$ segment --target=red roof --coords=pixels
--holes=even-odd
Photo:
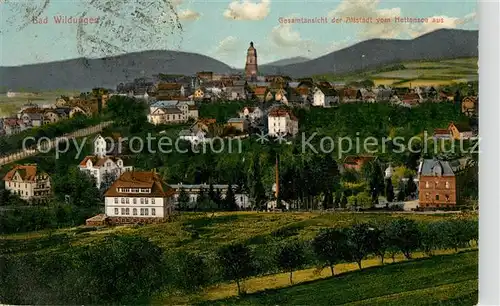
[[[148,196],[167,197],[171,196],[175,193],[174,189],[170,188],[167,184],[165,184],[161,178],[157,173],[153,172],[143,172],[129,171],[124,173],[116,180],[105,194],[106,197],[116,197],[120,196],[127,197],[143,197]],[[117,188],[151,188],[151,192],[149,194],[139,193],[127,193],[119,192]]]
[[[3,180],[6,181],[11,181],[16,173],[19,173],[23,181],[35,181],[37,173],[37,165],[35,164],[28,164],[26,165],[17,165],[4,176]]]
[[[100,158],[96,156],[86,156],[79,165],[83,167],[85,167],[88,161],[91,160],[93,167],[100,167],[104,165],[107,160],[111,160],[114,162],[115,162],[119,159],[111,156]]]
[[[159,83],[157,87],[159,91],[160,90],[180,90],[182,86],[182,84],[174,83]]]

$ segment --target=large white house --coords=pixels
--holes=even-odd
[[[87,156],[80,162],[79,167],[80,170],[88,173],[96,179],[96,187],[100,189],[103,182],[108,179],[112,181],[116,180],[121,174],[127,171],[130,171],[134,168],[130,166],[125,166],[124,162],[121,158],[107,155],[108,151],[108,143],[105,138],[98,134],[94,141],[94,155],[90,156]],[[120,145],[117,143],[113,143],[113,148]]]
[[[294,136],[298,133],[298,119],[289,111],[285,109],[280,108],[276,108],[271,110],[268,116],[268,136],[275,137],[279,135],[283,136],[287,135]]]
[[[50,196],[51,192],[51,182],[48,174],[39,170],[36,164],[28,164],[26,165],[17,165],[5,175],[3,179],[5,183],[5,189],[17,195],[22,199],[27,201],[36,202],[44,200]]]
[[[105,216],[113,223],[118,223],[153,222],[163,220],[172,214],[173,210],[173,196],[175,191],[163,182],[160,176],[154,172],[142,172],[130,171],[122,174],[112,185],[105,194]]]
[[[198,110],[196,106],[193,101],[185,101],[171,100],[169,101],[159,101],[150,106],[150,109],[148,117],[149,122],[156,125],[161,124],[183,123],[187,122],[191,118],[195,120],[198,119]]]

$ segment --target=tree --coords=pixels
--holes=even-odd
[[[362,267],[362,261],[369,253],[372,249],[371,240],[372,236],[371,231],[374,229],[366,223],[361,223],[354,225],[347,230],[347,243],[349,256],[351,260],[355,261],[358,265],[359,269],[363,268]]]
[[[285,271],[290,273],[289,280],[290,278],[290,284],[293,284],[293,271],[301,267],[305,262],[304,246],[298,241],[295,240],[290,242],[283,245],[279,251],[277,257],[277,265]]]
[[[198,195],[196,199],[196,208],[201,209],[203,207],[203,203],[208,199],[208,197],[206,193],[204,188],[200,186],[199,194]]]
[[[203,257],[199,255],[181,251],[177,253],[171,258],[169,257],[167,262],[173,278],[173,282],[176,287],[187,292],[192,292],[193,290],[197,290],[204,285],[208,283],[208,267],[206,262]]]
[[[345,259],[347,254],[347,239],[344,233],[337,229],[325,229],[320,232],[314,239],[312,243],[313,248],[316,255],[320,262],[325,266],[329,266],[331,271],[332,276],[334,276],[334,265],[341,261]]]
[[[405,201],[406,197],[406,193],[405,188],[406,190],[406,184],[405,186],[404,181],[401,180],[399,183],[398,187],[398,191],[397,200],[400,201]]]
[[[78,206],[85,207],[93,207],[101,204],[100,193],[96,186],[95,179],[85,172],[80,171],[78,168],[70,168],[69,171],[62,173],[56,173],[53,177],[53,186],[54,192],[60,196],[62,201],[68,195],[72,203]]]
[[[185,188],[182,187],[179,192],[179,195],[177,199],[179,209],[181,210],[185,210],[188,209],[188,208],[190,201],[189,195],[185,189]]]
[[[417,187],[414,181],[413,175],[410,175],[406,184],[406,187],[405,192],[407,196],[409,196],[414,197],[417,190]]]
[[[225,208],[230,211],[234,211],[238,210],[238,206],[237,205],[234,191],[232,186],[230,185],[229,184],[225,197],[224,201],[225,205]]]
[[[147,117],[146,114],[147,110],[147,106],[144,102],[138,101],[132,98],[123,96],[113,96],[107,101],[106,106],[106,112],[116,124],[125,127],[129,127],[131,131],[140,131],[141,129],[147,121]]]
[[[250,186],[249,195],[250,198],[254,207],[258,209],[262,209],[265,203],[266,196],[264,187],[262,183],[261,178],[260,163],[258,155],[253,157],[253,161],[251,169],[248,176],[248,181],[247,185]]]
[[[238,295],[242,294],[241,293],[241,281],[250,276],[253,270],[253,258],[252,254],[250,250],[246,245],[240,244],[234,244],[223,247],[218,251],[217,256],[218,261],[224,275],[227,279],[235,281],[237,285],[238,291]]]
[[[107,172],[103,175],[101,182],[100,190],[101,194],[104,194],[111,186],[115,181],[117,179],[117,175],[113,173]]]
[[[391,244],[399,249],[404,255],[407,259],[411,259],[412,252],[418,249],[421,245],[421,233],[417,224],[414,220],[403,218],[401,219],[395,220],[390,223],[388,232],[390,233],[389,240]]]
[[[385,180],[385,195],[389,203],[393,202],[393,201],[395,197],[394,191],[392,183],[392,180],[389,178]]]

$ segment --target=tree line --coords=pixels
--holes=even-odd
[[[419,224],[412,220],[403,218],[387,223],[361,223],[343,228],[324,228],[311,240],[300,240],[293,237],[293,230],[279,230],[272,233],[276,243],[253,245],[246,243],[237,243],[225,245],[211,253],[199,253],[161,249],[146,238],[112,235],[86,246],[71,246],[71,238],[66,234],[49,237],[53,244],[50,251],[33,256],[29,254],[8,254],[8,247],[0,252],[0,296],[5,304],[76,304],[147,303],[150,297],[161,290],[172,292],[184,291],[190,293],[206,286],[233,280],[237,285],[239,295],[245,291],[244,282],[248,277],[282,272],[289,273],[290,284],[294,282],[293,273],[299,269],[316,266],[320,270],[327,268],[334,277],[336,264],[354,262],[362,269],[363,260],[370,257],[390,258],[394,261],[397,254],[402,254],[409,260],[418,250],[430,256],[437,250],[446,249],[458,250],[475,244],[478,238],[478,220],[459,219]]]

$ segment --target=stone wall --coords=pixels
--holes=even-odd
[[[106,220],[107,224],[112,225],[133,224],[155,224],[167,222],[169,219],[168,217],[164,218],[160,218],[128,217],[108,217]]]

